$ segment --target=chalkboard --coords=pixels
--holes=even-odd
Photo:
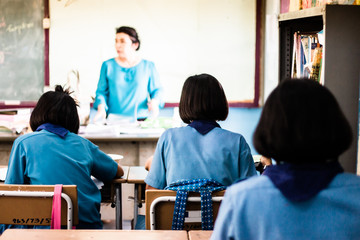
[[[0,101],[7,101],[11,100],[22,101],[37,101],[43,92],[44,84],[44,31],[42,25],[44,10],[44,5],[43,0],[0,0]]]

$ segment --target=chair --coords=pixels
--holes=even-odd
[[[176,191],[164,190],[146,190],[145,196],[146,214],[145,218],[147,230],[171,230],[173,217],[174,206],[176,198]],[[201,199],[199,193],[190,193],[188,199],[186,208],[186,212],[188,216],[185,219],[184,230],[201,230]],[[213,207],[214,223],[217,216],[221,201],[224,195],[225,191],[212,192]]]
[[[27,225],[51,225],[52,202],[52,198],[54,194],[54,185],[26,185],[0,184],[0,224]],[[72,229],[72,226],[78,224],[78,214],[77,193],[77,189],[76,185],[63,185],[61,197],[62,197],[61,206],[61,225],[67,225],[67,229]]]

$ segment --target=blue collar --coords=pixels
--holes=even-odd
[[[61,126],[49,123],[45,123],[41,125],[35,130],[38,131],[43,130],[43,129],[55,134],[61,137],[61,138],[65,138],[66,134],[70,131]]]
[[[214,121],[202,120],[194,120],[187,126],[189,126],[197,130],[200,134],[204,135],[206,134],[216,127],[217,127],[221,128],[219,124]]]
[[[286,198],[292,201],[306,201],[312,198],[318,194],[321,190],[325,189],[328,185],[338,173],[342,173],[344,171],[337,160],[329,163],[303,164],[295,164],[285,163],[267,167],[263,174],[264,175],[268,176],[273,183],[281,192]]]

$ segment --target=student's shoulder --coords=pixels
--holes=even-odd
[[[193,130],[191,129],[194,129],[189,126],[184,126],[180,127],[176,127],[167,129],[167,130],[162,134],[166,136],[179,135],[188,134]]]
[[[94,144],[89,140],[77,134],[70,132],[69,132],[66,137],[70,140],[73,141],[81,142],[83,144],[89,145],[91,146],[95,146],[96,148],[96,145]]]
[[[340,173],[342,174],[337,174],[333,181],[329,184],[329,187],[332,188],[351,187],[355,187],[359,189],[360,189],[360,176],[350,173]]]
[[[274,187],[271,181],[268,177],[264,176],[254,176],[244,180],[243,180],[234,184],[227,188],[226,192],[230,192],[233,194],[241,194],[245,193],[248,194],[260,192],[263,192],[267,190],[273,189]]]
[[[214,131],[215,129],[218,133],[220,135],[227,136],[225,137],[237,138],[241,140],[244,139],[243,135],[239,133],[233,132],[229,130],[221,128],[215,128]]]
[[[42,133],[40,132],[30,132],[32,133],[28,133],[20,136],[15,139],[14,144],[19,144],[23,142],[30,141],[28,140],[33,140],[38,137],[42,135]]]

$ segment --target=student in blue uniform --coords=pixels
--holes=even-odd
[[[264,106],[260,120],[254,134],[254,146],[259,153],[275,160],[277,164],[266,168],[262,176],[256,177],[229,187],[222,202],[213,234],[211,239],[353,239],[359,239],[360,233],[360,177],[344,172],[338,161],[338,157],[350,146],[352,139],[351,128],[334,97],[329,90],[312,80],[304,79],[283,81],[270,95]]]
[[[217,121],[226,120],[228,113],[228,103],[225,94],[221,85],[216,78],[207,74],[202,74],[189,77],[184,84],[179,105],[179,111],[181,119],[189,125],[182,127],[169,129],[163,133],[158,142],[152,162],[150,170],[145,180],[149,188],[163,189],[173,183],[179,180],[186,180],[202,178],[208,179],[212,179],[225,186],[229,186],[237,180],[256,175],[253,159],[250,149],[246,141],[242,135],[221,128]]]
[[[159,113],[159,108],[164,105],[162,98],[163,92],[162,87],[158,73],[153,62],[141,58],[137,53],[140,47],[140,41],[135,28],[123,26],[116,29],[115,46],[118,56],[103,62],[101,69],[99,82],[98,83],[94,107],[97,111],[94,120],[105,119],[108,114],[115,114],[124,117],[136,117],[140,119],[148,117],[151,111],[151,116],[155,116]]]
[[[33,132],[19,137],[14,142],[10,156],[5,184],[23,184],[52,185],[56,184],[71,185],[77,185],[78,195],[79,223],[76,227],[79,229],[98,229],[102,228],[102,224],[100,216],[100,209],[101,195],[99,190],[91,178],[91,175],[102,181],[110,181],[114,178],[123,176],[123,169],[106,154],[100,151],[98,147],[89,141],[77,135],[79,128],[79,119],[75,101],[69,94],[68,90],[64,91],[61,86],[56,86],[55,91],[50,91],[43,94],[39,100],[30,117],[30,125]]]

